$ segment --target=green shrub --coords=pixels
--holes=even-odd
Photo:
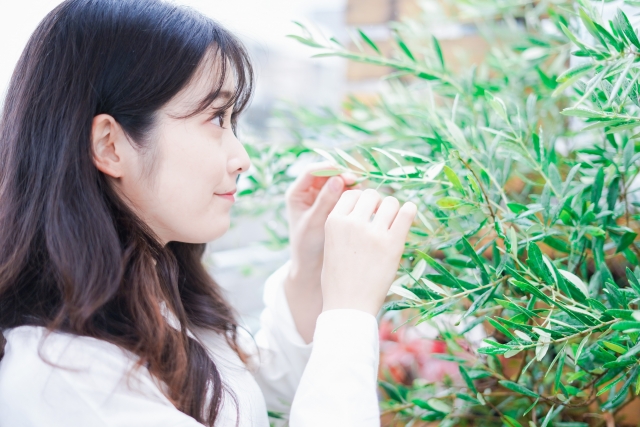
[[[560,1],[467,0],[453,3],[460,14],[449,23],[463,22],[481,33],[492,48],[479,66],[454,68],[445,62],[439,42],[429,33],[434,20],[392,24],[397,50],[387,57],[364,33],[358,32],[360,51],[350,51],[333,40],[314,36],[304,28],[298,39],[325,56],[337,56],[393,69],[374,104],[350,98],[341,112],[297,110],[294,133],[300,143],[279,152],[252,150],[257,176],[279,164],[268,185],[256,178],[246,193],[281,192],[287,166],[300,155],[312,150],[360,176],[367,184],[419,206],[419,214],[412,230],[394,290],[404,298],[390,300],[385,310],[409,310],[417,323],[445,314],[471,319],[466,329],[482,322],[489,336],[471,358],[457,359],[465,386],[385,385],[387,400],[382,403],[384,411],[405,422],[436,421],[441,425],[552,426],[605,425],[640,393],[640,281],[638,233],[638,129],[640,125],[639,40],[626,15],[618,9],[609,20],[601,17],[602,2]],[[460,337],[447,331],[451,353]]]

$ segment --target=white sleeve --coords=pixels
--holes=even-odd
[[[312,343],[307,344],[300,335],[295,325],[284,290],[284,282],[289,270],[290,260],[269,276],[265,284],[264,297],[265,307],[260,317],[260,329],[255,335],[255,341],[258,347],[258,353],[255,357],[254,362],[257,367],[253,374],[264,395],[267,408],[272,411],[288,413],[301,377],[311,353]]]
[[[265,307],[260,318],[261,328],[255,337],[259,350],[258,370],[254,375],[265,397],[268,409],[280,412],[290,412],[290,427],[372,427],[380,425],[380,415],[376,391],[379,356],[378,327],[376,318],[370,314],[357,310],[328,310],[318,317],[313,342],[306,344],[298,332],[290,310],[283,286],[290,265],[288,261],[267,279],[264,293]]]
[[[324,311],[318,318],[314,335],[314,348],[301,380],[292,405],[290,420],[290,427],[380,427],[380,414],[377,395],[377,374],[379,359],[378,325],[374,316],[358,310],[346,309]]]
[[[203,427],[196,420],[176,409],[162,393],[158,384],[143,366],[133,371],[136,360],[117,346],[91,338],[70,336],[65,334],[53,333],[42,343],[44,328],[24,327],[11,331],[5,356],[0,364],[0,426],[62,427]]]

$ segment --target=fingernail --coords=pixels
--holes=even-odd
[[[336,192],[341,190],[342,188],[341,178],[333,177],[331,179],[330,177],[328,184],[331,190],[336,191]]]
[[[354,182],[357,178],[357,176],[355,174],[347,172],[347,173],[342,174],[343,177],[346,182]]]

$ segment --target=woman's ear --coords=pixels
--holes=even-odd
[[[92,131],[91,138],[93,158],[94,163],[98,170],[111,177],[116,178],[121,178],[125,171],[125,165],[126,147],[121,143],[126,139],[120,126],[113,117],[107,114],[101,114],[94,117],[92,124]]]

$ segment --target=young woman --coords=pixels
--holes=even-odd
[[[205,243],[220,237],[227,229],[238,175],[250,167],[248,155],[234,134],[236,119],[251,97],[252,69],[242,44],[215,22],[189,9],[158,0],[67,0],[50,13],[34,32],[17,65],[5,100],[0,130],[0,427],[84,426],[268,426],[267,408],[290,412],[290,426],[379,426],[376,394],[377,344],[376,315],[392,282],[416,208],[370,190],[346,190],[350,177],[315,178],[307,170],[286,193],[292,249],[291,260],[267,280],[262,328],[254,341],[242,340],[232,309],[201,263]]]

